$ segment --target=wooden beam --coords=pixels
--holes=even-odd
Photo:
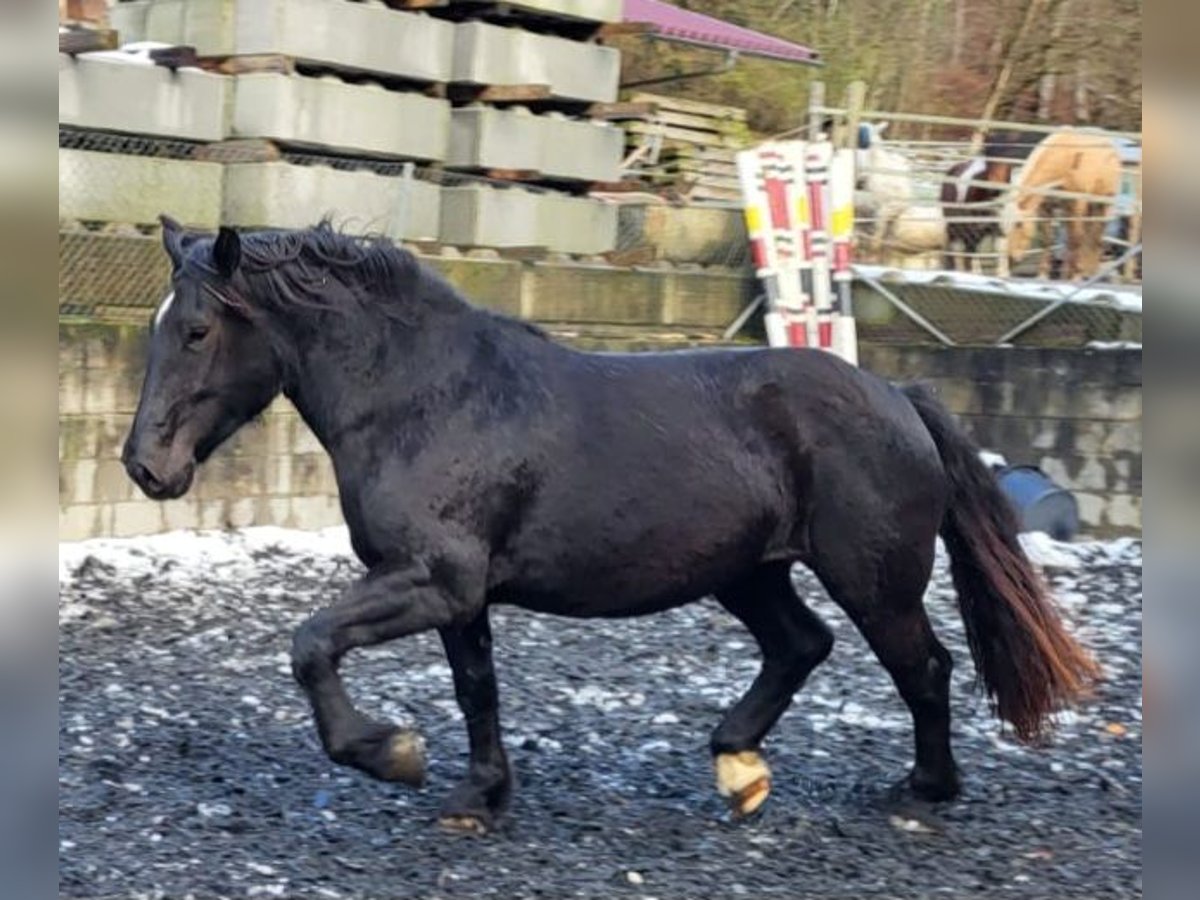
[[[448,98],[456,102],[526,102],[548,99],[552,96],[549,84],[485,85],[463,84],[448,84],[446,88]]]
[[[198,146],[193,157],[201,161],[228,163],[274,162],[279,160],[283,157],[280,149],[274,142],[262,139],[233,139]]]
[[[99,51],[116,50],[119,44],[118,33],[113,29],[73,29],[59,34],[59,52],[69,54],[73,56],[78,54]]]
[[[657,112],[657,105],[649,102],[630,102],[593,103],[586,108],[585,115],[591,118],[615,121],[620,120],[634,120],[652,118]]]
[[[593,34],[593,40],[603,42],[615,38],[653,33],[657,31],[657,27],[650,23],[640,22],[608,22],[600,25]]]

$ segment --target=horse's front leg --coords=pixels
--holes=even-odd
[[[322,744],[332,761],[358,769],[376,778],[419,786],[424,782],[424,744],[418,733],[373,721],[355,708],[337,671],[340,660],[351,649],[373,645],[434,628],[441,628],[471,620],[482,606],[482,592],[477,600],[461,596],[462,587],[469,579],[454,577],[452,589],[447,575],[435,580],[426,566],[419,564],[398,568],[379,568],[351,586],[338,602],[315,613],[298,628],[293,638],[292,671],[311,703]]]
[[[440,633],[453,674],[456,698],[465,718],[468,733],[470,757],[467,774],[451,793],[443,805],[440,823],[445,827],[482,833],[492,828],[495,816],[507,805],[511,791],[511,775],[501,739],[498,705],[498,692],[492,657],[492,640],[487,610],[483,609],[473,620],[463,626],[442,628]]]

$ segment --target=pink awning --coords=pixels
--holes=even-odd
[[[735,51],[745,54],[792,62],[813,64],[821,62],[819,53],[809,48],[723,21],[714,17],[683,9],[660,0],[624,0],[624,21],[646,23],[654,25],[656,36],[712,49]]]

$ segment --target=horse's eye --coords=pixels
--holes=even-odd
[[[208,326],[202,325],[189,327],[187,334],[187,341],[188,345],[194,345],[200,343],[207,335],[209,331]]]

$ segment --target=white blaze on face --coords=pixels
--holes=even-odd
[[[174,292],[170,292],[161,303],[156,312],[154,317],[153,324],[156,329],[160,326],[172,303],[175,297]]]

